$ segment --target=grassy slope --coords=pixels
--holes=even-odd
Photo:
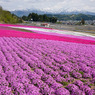
[[[4,10],[0,7],[0,23],[20,23],[21,22],[20,17],[19,19],[16,15],[12,14],[8,11]]]

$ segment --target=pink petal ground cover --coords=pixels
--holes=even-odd
[[[89,40],[95,40],[95,36],[94,38],[87,36],[88,37],[84,36],[81,36],[69,35],[57,33],[53,33],[49,32],[48,33],[46,32],[33,30],[32,29],[28,29],[37,33],[50,35],[61,36],[69,37],[74,38],[84,39]],[[34,26],[20,25],[6,24],[0,24],[0,26],[4,26],[8,27],[12,26],[10,27],[16,27],[20,28],[18,27],[28,28],[32,28],[36,29],[36,28],[41,29],[45,29],[48,30],[46,29],[51,30],[57,30],[65,32],[70,32],[72,31],[63,30],[55,29],[43,27]],[[74,32],[74,31],[73,30],[73,32]]]
[[[44,31],[44,32],[40,30],[40,31],[30,29],[32,28],[28,29],[26,28],[26,30],[28,30],[32,31],[36,33],[42,34],[53,35],[63,37],[76,38],[87,40],[94,40],[95,42],[95,37],[83,36],[79,36],[71,35],[67,35],[63,33],[64,34],[56,33],[48,32]],[[53,30],[55,29],[50,29]],[[64,31],[67,32],[69,31]],[[62,31],[63,31],[63,30],[62,29]]]
[[[63,41],[70,42],[78,43],[89,44],[95,44],[95,40],[89,39],[91,40],[87,39],[83,39],[71,37],[60,36],[52,35],[43,34],[33,33],[24,32],[13,30],[8,30],[0,29],[0,36],[3,37],[1,36],[10,37],[19,37],[32,38],[44,39],[53,40]],[[3,25],[4,24],[0,25],[3,26]],[[6,24],[5,26],[7,26]]]
[[[95,45],[82,44],[66,42],[62,41],[57,41],[42,39],[25,38],[5,37],[0,37],[0,95],[95,95]]]

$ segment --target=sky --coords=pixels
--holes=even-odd
[[[95,12],[95,0],[0,0],[0,6],[4,7],[3,8],[3,9],[11,11],[16,10],[23,10],[32,9],[30,10],[36,9],[49,12],[53,12],[66,11],[70,12],[75,11],[84,11]]]

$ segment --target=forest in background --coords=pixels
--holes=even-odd
[[[66,20],[64,21],[71,20],[82,20],[80,19],[89,20],[95,20],[95,15],[89,15],[83,14],[79,13],[81,14],[68,14],[70,15],[62,14],[45,14],[49,17],[55,17],[59,20]]]
[[[27,16],[22,16],[22,19],[26,21],[35,21],[48,22],[56,23],[57,21],[57,17],[48,17],[46,14],[40,15],[36,13],[31,13]]]

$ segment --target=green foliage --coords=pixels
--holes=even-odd
[[[2,9],[2,7],[0,7],[0,22],[7,23],[21,23],[22,21],[22,19],[17,17],[16,15],[12,14],[8,11]]]
[[[85,72],[79,71],[79,73],[83,75],[84,73]]]
[[[33,19],[33,21],[38,21],[39,17],[38,18],[38,14],[34,13],[30,14],[32,13],[30,13],[27,18],[29,20]],[[23,18],[23,20],[24,20],[24,19]]]
[[[31,13],[27,16],[22,16],[22,19],[26,21],[31,21],[31,20],[35,21],[48,22],[56,23],[57,22],[57,18],[55,17],[49,17],[45,14],[43,15],[39,15],[36,13]]]
[[[82,18],[81,20],[81,24],[84,25],[85,24],[85,20]]]
[[[95,85],[90,83],[88,86],[91,87]]]
[[[22,16],[22,19],[26,21],[28,20],[27,16]]]
[[[64,82],[62,81],[61,83],[62,85],[67,86],[68,84],[68,82]]]
[[[90,20],[95,20],[95,15],[91,15],[79,14],[73,14],[69,15],[61,14],[53,14],[55,15],[51,14],[47,14],[48,17],[53,17],[53,16],[57,18],[59,20],[65,20],[63,21],[70,20],[79,20],[80,22],[81,19]]]
[[[80,80],[85,83],[86,82],[88,81],[84,79]]]
[[[49,22],[56,23],[57,19],[56,17],[51,17],[51,21]]]

